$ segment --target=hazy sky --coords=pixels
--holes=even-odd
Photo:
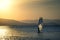
[[[32,20],[40,18],[38,17],[43,17],[45,19],[60,19],[60,0],[0,0],[0,18],[10,19],[19,20]]]

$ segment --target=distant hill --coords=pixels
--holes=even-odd
[[[25,26],[30,25],[37,25],[38,24],[38,20],[24,20],[20,22],[20,21],[13,20],[9,19],[4,19],[0,18],[0,25],[27,25]],[[56,20],[45,19],[43,20],[44,22],[43,21],[44,25],[60,25],[60,20]]]
[[[45,25],[60,25],[60,20],[56,19],[55,20],[51,19],[44,19],[43,22]],[[38,24],[38,20],[24,20],[21,22],[29,23],[33,23]]]
[[[1,19],[0,17],[0,25],[23,25],[26,24],[15,20],[5,19]]]
[[[26,25],[24,26],[29,25],[35,25],[37,23],[27,23],[26,21],[26,23],[14,20],[8,19],[4,19],[0,18],[0,25],[23,25],[21,26]]]
[[[27,23],[33,23],[37,24],[38,22],[38,20],[22,20],[22,22]]]
[[[44,24],[49,25],[60,25],[60,20],[56,19],[55,20],[49,19],[45,19],[44,22]]]

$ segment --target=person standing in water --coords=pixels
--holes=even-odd
[[[43,18],[41,18],[43,17],[39,18],[38,25],[38,33],[42,32],[42,29],[43,25],[42,27],[43,22]]]

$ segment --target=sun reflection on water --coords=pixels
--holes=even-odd
[[[15,30],[11,28],[9,27],[11,26],[0,26],[0,37],[9,36],[15,36],[17,34],[16,30]]]
[[[5,36],[7,31],[6,29],[0,29],[0,36]]]
[[[23,37],[28,36],[26,32],[20,31],[21,30],[18,31],[16,27],[16,29],[12,28],[10,27],[12,26],[0,26],[0,39],[1,37],[4,38],[2,37],[13,36],[18,36]],[[13,25],[13,27],[14,27],[14,26]]]
[[[6,36],[8,31],[8,26],[0,26],[0,37]]]

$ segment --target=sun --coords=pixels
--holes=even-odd
[[[10,0],[0,0],[0,9],[7,9],[10,3]]]

